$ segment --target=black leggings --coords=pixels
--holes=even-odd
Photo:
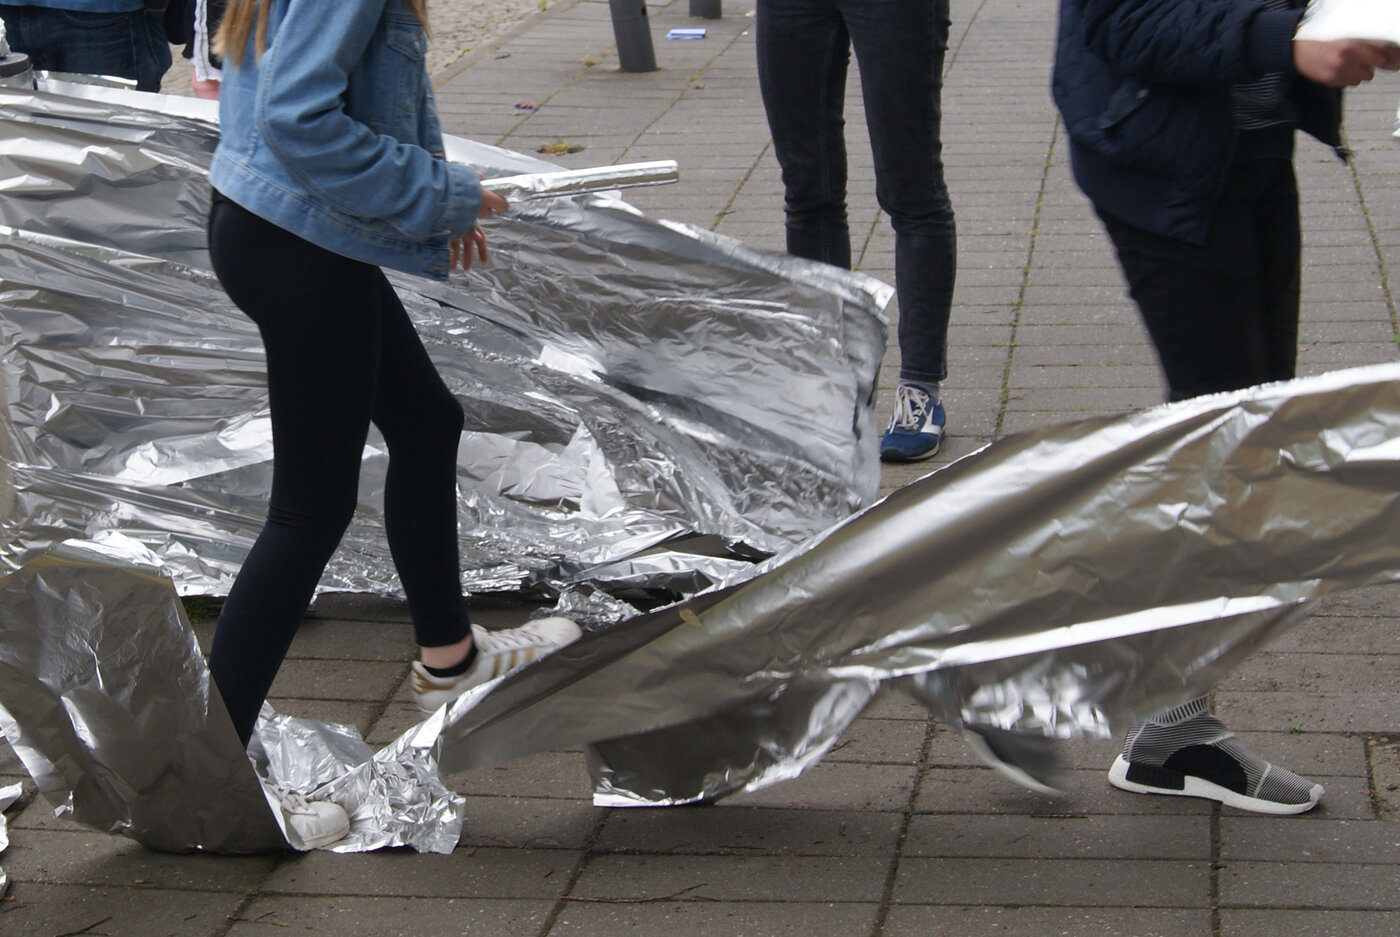
[[[456,515],[456,453],[464,419],[462,409],[437,372],[400,301],[380,268],[332,253],[275,226],[215,193],[208,226],[212,266],[231,299],[258,325],[265,346],[274,450],[274,470],[268,517],[222,608],[211,646],[210,670],[235,726],[245,744],[320,578],[356,509],[361,458],[371,421],[381,431],[390,456],[383,502],[387,538],[420,646],[443,646],[465,638],[468,627],[460,586]]]

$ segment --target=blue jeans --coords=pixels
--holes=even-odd
[[[955,221],[944,178],[940,140],[942,71],[950,27],[949,0],[758,0],[756,14],[758,78],[785,190],[787,252],[849,269],[851,253],[846,206],[847,163],[843,111],[846,78],[852,47],[859,65],[867,124],[873,152],[878,202],[895,230],[895,270],[902,379],[935,382],[947,376],[946,343],[956,266]]]
[[[171,66],[172,59],[164,28],[163,13],[142,11],[94,13],[21,5],[0,6],[0,18],[4,21],[8,42],[13,51],[28,54],[35,69],[119,77],[136,81],[138,91],[159,92],[162,78]]]

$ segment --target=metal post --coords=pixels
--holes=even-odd
[[[611,14],[621,70],[631,72],[644,72],[658,70],[647,16],[645,0],[609,0]]]
[[[689,16],[708,19],[717,19],[722,17],[722,0],[690,0]]]

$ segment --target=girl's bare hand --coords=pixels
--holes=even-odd
[[[478,226],[461,237],[452,239],[449,243],[451,254],[449,269],[460,267],[463,270],[469,270],[473,262],[473,255],[482,262],[489,261],[485,232]]]
[[[489,217],[493,214],[506,214],[509,210],[509,205],[505,198],[494,192],[483,190],[481,203],[477,217],[481,219]]]

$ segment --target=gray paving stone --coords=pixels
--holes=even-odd
[[[886,811],[901,810],[909,801],[913,788],[916,770],[913,766],[873,764],[845,764],[834,762],[822,762],[809,769],[796,779],[754,792],[733,795],[731,799],[738,805]]]
[[[16,829],[0,863],[14,882],[121,887],[137,886],[160,890],[240,892],[258,887],[275,865],[275,856],[249,856],[243,857],[169,854],[152,851],[127,838],[85,830],[69,829],[29,833]]]
[[[1119,816],[1098,814],[1063,817],[986,814],[932,815],[920,814],[911,818],[903,850],[903,857],[1069,859],[1160,859],[1210,861],[1212,847],[1211,825],[1209,816]]]
[[[483,899],[557,899],[565,890],[579,860],[577,852],[563,850],[530,850],[472,847],[458,848],[452,855],[421,854],[405,849],[342,855],[326,851],[314,851],[283,862],[260,886],[260,894],[267,898],[298,895],[345,895],[393,897]]]
[[[749,807],[728,799],[713,807],[611,810],[592,849],[597,852],[635,852],[651,854],[685,853],[715,855],[883,856],[892,854],[904,823],[899,813],[793,808]]]
[[[1054,935],[1064,937],[1200,937],[1211,934],[1211,914],[1201,909],[1069,907],[1064,908],[921,906],[899,905],[891,908],[882,932],[884,937],[1026,937],[1030,935]],[[1253,937],[1269,931],[1251,932]]]
[[[893,902],[900,904],[1037,906],[1042,905],[1147,908],[1206,908],[1211,904],[1209,861],[1036,859],[926,858],[904,858],[897,872]]]
[[[1219,875],[1220,907],[1384,910],[1393,908],[1396,898],[1396,867],[1392,864],[1233,861],[1224,864]]]
[[[1343,911],[1305,911],[1293,909],[1277,911],[1261,910],[1234,910],[1226,908],[1220,912],[1220,937],[1255,937],[1268,934],[1296,934],[1311,937],[1376,937],[1400,932],[1400,912],[1391,911],[1373,912]]]
[[[592,784],[582,754],[577,752],[552,752],[526,756],[497,766],[446,776],[445,780],[449,786],[467,796],[481,795],[551,797],[590,801],[592,794]]]
[[[880,763],[913,765],[918,763],[926,732],[925,726],[917,721],[863,718],[855,721],[827,754],[824,760],[834,762]]]
[[[135,885],[130,880],[112,888],[20,882],[12,887],[4,905],[0,905],[0,933],[17,937],[55,937],[59,935],[95,934],[110,937],[220,937],[227,932],[230,920],[246,900],[242,893],[174,890]]]
[[[917,813],[962,814],[1000,813],[1034,817],[1076,817],[1102,814],[1203,815],[1211,810],[1212,803],[1194,798],[1139,795],[1116,790],[1108,783],[1105,769],[1067,771],[1064,793],[1052,796],[1031,791],[1016,784],[989,768],[931,769],[922,779],[915,807]]]
[[[311,933],[336,937],[421,937],[425,934],[468,934],[486,937],[536,937],[553,909],[554,901],[476,899],[469,901],[436,898],[368,897],[340,895],[332,897],[295,896],[259,898],[242,910],[228,934],[238,937],[276,933],[285,927],[287,933]]]
[[[570,901],[548,932],[548,937],[594,937],[598,935],[631,934],[644,935],[683,934],[689,937],[841,937],[869,933],[875,922],[878,904],[721,902],[691,901],[635,903],[591,902]]]
[[[484,846],[547,850],[552,849],[577,850],[583,848],[603,822],[608,811],[595,807],[588,801],[532,797],[515,797],[474,795],[466,798],[462,833],[459,842],[465,846]]]
[[[1222,817],[1220,824],[1220,857],[1225,862],[1242,861],[1376,865],[1400,865],[1400,828],[1396,824],[1371,820],[1334,820],[1308,817],[1306,822],[1281,823],[1275,818],[1235,815]]]
[[[692,900],[715,901],[774,901],[800,903],[834,902],[838,903],[879,902],[885,889],[889,863],[885,857],[760,856],[629,855],[613,854],[591,857],[569,894],[571,899],[658,900],[680,895]]]

